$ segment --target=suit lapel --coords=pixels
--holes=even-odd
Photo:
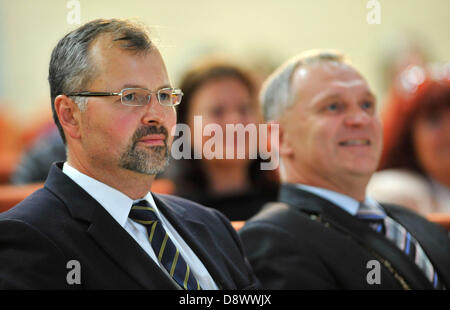
[[[51,169],[45,185],[47,189],[53,192],[65,203],[74,219],[84,221],[89,223],[87,231],[96,242],[120,268],[130,275],[131,277],[146,289],[179,289],[169,277],[167,277],[163,272],[139,245],[112,217],[103,207],[86,192],[61,171],[62,163],[58,163],[58,166],[53,165]]]
[[[419,243],[427,255],[434,267],[436,268],[442,282],[443,281],[447,288],[450,287],[450,243],[446,231],[442,231],[442,228],[432,223],[430,223],[424,218],[420,217],[413,213],[396,206],[385,205],[385,209],[388,215],[401,224],[412,234]]]
[[[413,289],[432,289],[431,283],[426,278],[422,271],[418,268],[412,260],[408,257],[394,244],[362,222],[353,216],[327,200],[313,194],[297,188],[291,184],[287,184],[282,186],[280,194],[280,200],[304,212],[318,214],[324,222],[328,223],[336,229],[350,236],[362,246],[368,247],[391,264],[394,268],[406,281]]]
[[[431,283],[426,278],[423,272],[415,265],[414,261],[405,255],[394,243],[389,241],[382,235],[376,232],[367,225],[338,207],[331,205],[324,208],[322,215],[324,221],[329,223],[334,227],[351,236],[362,245],[365,245],[390,263],[394,268],[405,280],[413,289],[432,289]]]
[[[146,289],[179,289],[172,281],[138,244],[110,215],[104,208],[100,206],[95,209],[88,232],[93,238],[123,270],[129,274]]]
[[[211,235],[207,230],[206,226],[195,218],[191,216],[191,213],[186,210],[184,206],[168,202],[163,196],[153,194],[154,199],[159,209],[170,222],[179,234],[201,261],[220,289],[231,289],[235,288],[233,280],[229,277],[228,273],[224,272],[217,263],[223,259],[217,256],[217,251],[208,251],[205,245],[216,243],[211,239]]]

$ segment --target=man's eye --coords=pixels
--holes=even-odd
[[[169,93],[161,92],[160,91],[159,96],[160,101],[165,102],[165,101],[169,101],[171,97],[171,95]]]
[[[135,99],[135,95],[134,93],[131,93],[124,95],[122,98],[123,101],[128,102],[133,102]]]
[[[326,107],[327,110],[330,111],[337,111],[339,107],[338,103],[330,103],[332,104],[328,104]]]
[[[369,101],[365,101],[364,103],[363,101],[362,108],[365,109],[372,109],[373,107],[373,103]]]
[[[210,114],[214,117],[218,118],[222,117],[225,111],[224,110],[222,107],[217,107],[213,108],[210,112]]]

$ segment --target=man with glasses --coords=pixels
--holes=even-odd
[[[66,35],[56,46],[51,57],[49,72],[53,117],[66,146],[67,162],[53,164],[43,189],[37,191],[14,208],[0,215],[0,288],[12,289],[229,289],[256,288],[257,282],[245,258],[238,237],[225,217],[219,213],[178,197],[149,193],[154,177],[167,166],[172,137],[169,133],[176,122],[175,106],[181,103],[182,91],[172,87],[161,55],[149,38],[145,28],[133,22],[113,19],[92,21]]]

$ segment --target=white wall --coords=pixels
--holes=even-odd
[[[306,49],[323,47],[340,49],[350,56],[354,64],[368,79],[376,94],[382,99],[384,92],[380,64],[386,49],[396,41],[398,36],[405,31],[419,36],[437,61],[450,61],[450,56],[450,0],[379,0],[381,7],[381,25],[369,25],[365,19],[369,11],[366,7],[368,0],[131,0],[124,1],[100,0],[79,0],[81,7],[81,23],[97,18],[124,17],[138,17],[153,28],[153,32],[159,39],[159,44],[174,82],[178,80],[180,74],[198,54],[214,49],[246,59],[254,59],[256,54],[269,55],[276,65],[293,55]],[[0,0],[0,70],[0,99],[6,100],[22,116],[32,117],[37,108],[49,110],[48,64],[52,48],[63,35],[77,26],[67,24],[67,15],[70,10],[66,6],[69,0]]]

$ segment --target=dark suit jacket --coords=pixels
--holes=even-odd
[[[177,285],[164,273],[135,241],[110,215],[102,206],[61,171],[61,163],[52,166],[44,188],[37,191],[11,210],[0,215],[0,289],[64,289],[68,288],[85,289],[178,289]],[[257,289],[257,281],[244,255],[239,238],[226,218],[217,211],[203,207],[193,202],[172,196],[153,194],[157,206],[203,263],[220,289]],[[66,264],[71,260],[78,260],[81,266],[81,285],[69,285],[66,280],[67,275],[74,267]]]
[[[401,289],[407,286],[413,289],[432,289],[431,284],[413,261],[409,258],[391,242],[355,217],[323,198],[297,188],[292,184],[284,184],[281,189],[280,200],[283,204],[277,203],[269,205],[247,223],[239,232],[246,252],[254,271],[261,282],[263,288],[276,289]],[[403,225],[419,242],[435,267],[446,287],[450,289],[450,242],[446,231],[405,208],[389,205],[383,205],[388,215]],[[372,260],[380,261],[380,284],[368,284],[367,275],[374,267],[367,268],[367,263]]]

